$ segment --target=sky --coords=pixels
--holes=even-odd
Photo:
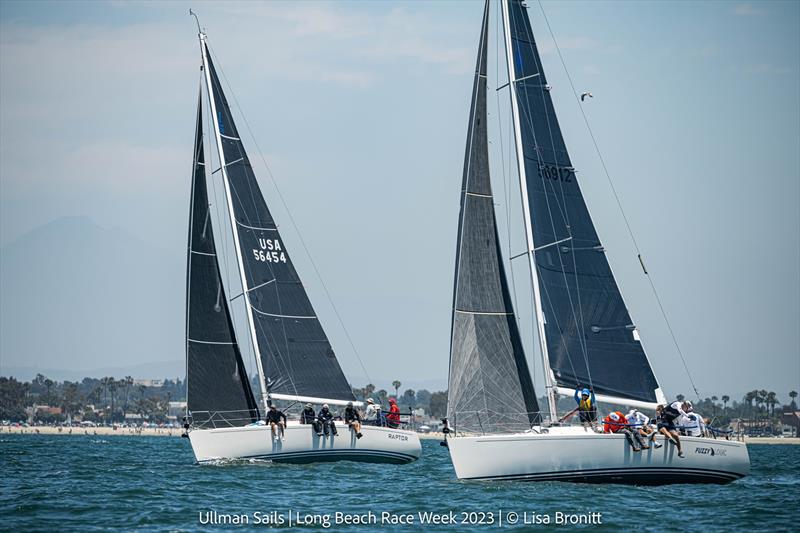
[[[185,249],[192,143],[199,77],[199,51],[190,6],[199,14],[211,47],[254,134],[245,141],[265,196],[350,381],[446,384],[458,207],[469,101],[483,2],[13,2],[0,2],[0,254],[65,217],[84,217],[122,242],[136,242],[156,258],[154,293],[130,303],[135,334],[122,343],[113,327],[95,328],[96,320],[112,321],[94,296],[71,298],[82,313],[58,313],[59,325],[71,328],[85,345],[63,343],[61,350],[35,349],[41,326],[35,318],[13,321],[7,305],[0,319],[0,366],[88,369],[183,359]],[[766,388],[783,397],[800,386],[800,2],[559,2],[543,1],[544,8],[577,91],[590,90],[595,96],[583,106],[694,380],[702,396]],[[634,252],[537,2],[530,0],[530,11],[562,129],[587,203],[658,378],[667,394],[690,393],[690,384]],[[363,362],[363,370],[276,194],[277,184]],[[20,279],[4,279],[5,286],[36,286],[35,270],[8,270]],[[497,207],[515,217],[514,203],[504,194]],[[68,247],[76,232],[62,231],[59,245]],[[58,266],[45,246],[39,260]],[[490,82],[499,60],[490,49]],[[51,292],[46,303],[56,306],[63,293]],[[502,128],[490,132],[496,153]],[[532,333],[523,327],[532,358]],[[495,188],[508,186],[494,171]],[[42,301],[20,302],[34,310]]]

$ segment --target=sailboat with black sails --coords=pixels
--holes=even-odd
[[[416,433],[399,428],[363,425],[361,438],[346,427],[340,427],[337,435],[317,435],[311,427],[290,419],[281,440],[262,420],[271,402],[343,405],[357,402],[291,260],[289,253],[261,192],[212,61],[204,34],[198,27],[202,61],[202,77],[196,124],[188,248],[186,315],[187,395],[187,433],[198,463],[223,459],[257,458],[281,462],[302,462],[348,460],[371,462],[404,463],[418,459],[422,450]],[[246,334],[237,336],[213,232],[208,183],[216,178],[222,182],[229,227],[242,292],[233,298],[243,298],[247,325]],[[254,395],[240,349],[239,338],[248,338],[253,348],[259,383],[259,402]],[[218,169],[207,168],[204,153],[203,116],[203,93],[206,99],[213,128],[209,136],[217,155]]]
[[[649,484],[701,482],[726,483],[749,474],[749,459],[745,443],[701,437],[681,437],[685,458],[671,445],[634,452],[621,434],[600,434],[587,427],[560,425],[555,404],[559,394],[572,395],[577,386],[592,386],[598,401],[650,410],[666,401],[642,346],[640,336],[625,305],[584,200],[555,113],[526,6],[519,0],[499,0],[508,84],[500,89],[510,92],[510,110],[526,247],[522,255],[528,264],[538,347],[542,356],[548,405],[544,415],[539,409],[523,347],[500,248],[490,179],[487,119],[487,57],[490,4],[487,0],[483,17],[470,112],[459,216],[452,318],[448,408],[449,436],[447,443],[456,474],[460,479],[526,480],[555,480]]]

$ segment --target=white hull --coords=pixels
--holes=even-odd
[[[749,456],[745,444],[740,442],[694,437],[680,437],[685,458],[679,458],[675,446],[658,436],[657,441],[665,446],[634,452],[622,434],[599,434],[577,427],[551,428],[547,434],[529,433],[471,437],[455,437],[448,439],[448,446],[457,477],[462,479],[517,480],[543,481],[552,480],[605,483],[661,484],[672,483],[726,483],[749,474],[750,466]]]
[[[338,436],[317,436],[312,430],[310,425],[289,422],[283,440],[274,440],[269,426],[251,426],[211,429],[196,429],[189,432],[189,437],[196,460],[201,463],[223,459],[265,459],[277,462],[288,462],[301,463],[323,461],[347,460],[364,462],[405,463],[418,459],[421,454],[421,445],[416,432],[383,427],[363,426],[361,439],[357,439],[354,432],[345,426],[341,427],[337,424]]]

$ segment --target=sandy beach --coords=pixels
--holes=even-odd
[[[0,434],[8,434],[75,435],[118,436],[147,436],[170,437],[180,437],[182,430],[177,428],[128,428],[96,427],[80,428],[76,427],[70,428],[66,427],[38,426],[25,427],[3,426],[0,430]],[[800,445],[800,438],[768,437],[745,438],[746,444],[785,444]],[[419,438],[425,440],[441,440],[443,437],[442,433],[435,432],[418,434]]]

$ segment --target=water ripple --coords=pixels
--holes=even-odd
[[[433,441],[424,441],[424,456],[415,463],[399,466],[342,462],[305,465],[274,464],[263,460],[225,461],[196,465],[186,439],[122,436],[106,439],[84,436],[9,435],[0,439],[0,522],[2,529],[40,531],[129,529],[191,531],[215,529],[199,522],[199,513],[210,510],[220,513],[289,512],[316,513],[384,511],[391,513],[497,511],[546,514],[603,512],[602,529],[614,530],[633,527],[647,531],[684,531],[687,523],[704,532],[725,532],[735,529],[789,531],[796,527],[795,515],[800,487],[800,445],[751,446],[752,475],[730,485],[673,485],[661,487],[568,484],[556,482],[464,482],[456,479],[446,450]],[[347,531],[373,531],[373,526],[352,526]]]

